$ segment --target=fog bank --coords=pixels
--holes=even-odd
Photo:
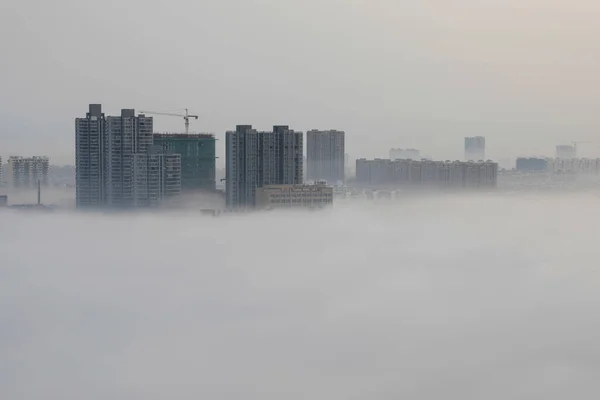
[[[310,399],[596,399],[600,386],[596,381],[600,358],[597,342],[600,328],[596,315],[600,305],[599,243],[596,227],[600,225],[600,200],[596,196],[580,194],[559,196],[488,196],[427,198],[386,204],[355,205],[323,212],[254,214],[237,217],[202,218],[195,214],[115,216],[54,212],[46,215],[0,210],[0,397],[7,399]]]

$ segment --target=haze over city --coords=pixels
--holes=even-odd
[[[0,211],[0,399],[221,399],[225,400],[316,399],[330,400],[423,399],[595,399],[599,397],[596,311],[600,305],[598,226],[600,222],[599,54],[595,51],[600,3],[584,0],[573,6],[557,0],[425,0],[414,2],[393,0],[178,0],[170,1],[4,0],[0,6]]]
[[[489,153],[493,159],[522,156],[551,156],[555,145],[576,140],[596,140],[599,128],[597,121],[600,58],[595,50],[600,3],[586,0],[573,5],[557,0],[457,0],[390,1],[327,0],[277,1],[261,0],[147,1],[135,0],[94,2],[83,0],[30,1],[4,0],[0,17],[0,44],[5,62],[0,65],[0,127],[3,157],[28,152],[48,154],[57,164],[73,164],[73,118],[81,115],[83,105],[102,102],[109,114],[117,114],[121,108],[168,110],[188,108],[201,116],[191,129],[218,134],[217,153],[224,153],[223,133],[237,124],[252,124],[261,130],[282,122],[302,131],[314,128],[344,130],[354,137],[347,150],[351,156],[385,157],[389,146],[421,148],[436,159],[459,159],[462,136],[484,135],[493,147]],[[180,131],[182,126],[176,119],[156,118],[157,131]],[[597,142],[582,149],[586,156],[596,155],[600,146]]]

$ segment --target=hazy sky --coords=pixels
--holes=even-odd
[[[599,33],[600,2],[587,0],[569,3],[562,0],[208,0],[139,0],[2,0],[0,10],[0,154],[48,154],[57,162],[73,162],[74,117],[84,115],[90,102],[103,102],[108,113],[116,113],[122,108],[172,110],[186,107],[202,116],[191,129],[216,132],[221,139],[225,130],[243,122],[265,130],[274,124],[288,124],[298,130],[335,128],[347,131],[347,151],[353,156],[386,156],[389,148],[414,146],[438,159],[461,157],[463,136],[481,134],[488,138],[488,155],[494,158],[522,155],[553,155],[554,144],[598,138],[597,110],[600,106],[600,59],[596,44]],[[182,130],[184,125],[178,118],[156,118],[157,130]],[[580,147],[583,155],[600,155],[600,143]]]
[[[600,223],[598,197],[582,194],[562,197],[442,197],[373,208],[358,204],[355,208],[294,215],[265,214],[201,219],[174,215],[122,216],[58,214],[45,215],[0,211],[0,398],[5,399],[116,399],[325,400],[372,399],[557,400],[598,398],[600,277],[597,227]]]

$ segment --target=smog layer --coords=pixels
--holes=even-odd
[[[354,205],[321,212],[266,213],[210,218],[194,214],[114,215],[53,212],[44,214],[0,210],[0,397],[4,399],[282,399],[591,399],[600,389],[597,379],[600,363],[598,310],[600,305],[600,249],[597,228],[600,224],[600,197],[588,193],[573,195],[489,196],[417,198],[403,202]]]

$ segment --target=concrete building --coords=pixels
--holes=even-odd
[[[44,186],[48,185],[49,165],[49,158],[44,156],[38,157],[30,157],[10,156],[8,162],[7,179],[10,185],[15,188],[36,188],[38,184],[38,180]]]
[[[465,155],[465,161],[479,161],[486,160],[485,154],[485,137],[479,136],[473,137],[465,137],[464,145]]]
[[[157,206],[165,203],[177,197],[181,194],[181,155],[172,153],[165,153],[161,146],[153,146],[145,153],[134,154],[133,183],[133,206],[138,207]]]
[[[563,158],[547,159],[547,172],[554,175],[559,174],[565,174],[592,175],[590,176],[600,175],[600,159],[570,158],[571,159]]]
[[[185,192],[202,191],[207,191],[214,192],[216,189],[216,178],[215,174],[216,168],[215,137],[211,134],[164,134],[154,133],[154,144],[162,147],[165,152],[170,152],[181,155],[181,190]]]
[[[391,148],[389,154],[390,160],[408,159],[417,160],[421,160],[420,151],[416,149],[411,149]]]
[[[303,134],[292,130],[287,126],[274,126],[273,132],[258,132],[249,125],[238,125],[235,131],[227,131],[226,136],[226,204],[228,208],[233,209],[252,207],[256,206],[256,189],[265,185],[300,184],[303,180]]]
[[[577,158],[577,151],[575,146],[573,145],[559,145],[557,146],[556,147],[556,158],[561,159],[572,159]]]
[[[548,161],[544,158],[533,158],[519,157],[516,161],[516,170],[522,172],[546,172],[548,165]]]
[[[0,186],[3,186],[5,182],[4,179],[4,166],[2,161],[2,157],[0,155]]]
[[[165,152],[161,146],[153,147],[153,119],[142,114],[136,116],[134,109],[123,109],[120,116],[111,116],[105,117],[99,104],[92,104],[85,118],[76,118],[76,165],[77,207],[106,206],[116,208],[125,208],[153,206],[170,196],[178,195],[181,190],[181,157],[170,152]]]
[[[297,185],[266,185],[256,190],[256,206],[260,209],[302,208],[313,209],[324,208],[333,204],[333,188],[323,183],[319,183],[312,185],[299,184]]]
[[[345,182],[345,162],[346,158],[345,147],[345,132],[334,130],[321,131],[317,130],[311,130],[307,132],[307,179],[313,181],[324,180],[330,184],[334,184],[339,181]]]
[[[134,154],[146,154],[153,142],[153,119],[144,115],[135,116],[135,111],[131,109],[121,109],[121,116],[110,116],[106,118],[106,191],[106,204],[111,207],[131,207],[135,205],[134,192]]]
[[[379,159],[370,160],[359,159],[356,162],[356,178],[359,185],[370,187],[381,187],[446,188],[491,188],[496,187],[497,183],[498,164],[491,162],[432,161],[397,160]]]
[[[89,111],[84,118],[76,118],[75,121],[76,138],[75,136],[76,148],[76,204],[78,208],[100,206],[105,204],[105,140],[106,120],[100,104],[89,104]]]

